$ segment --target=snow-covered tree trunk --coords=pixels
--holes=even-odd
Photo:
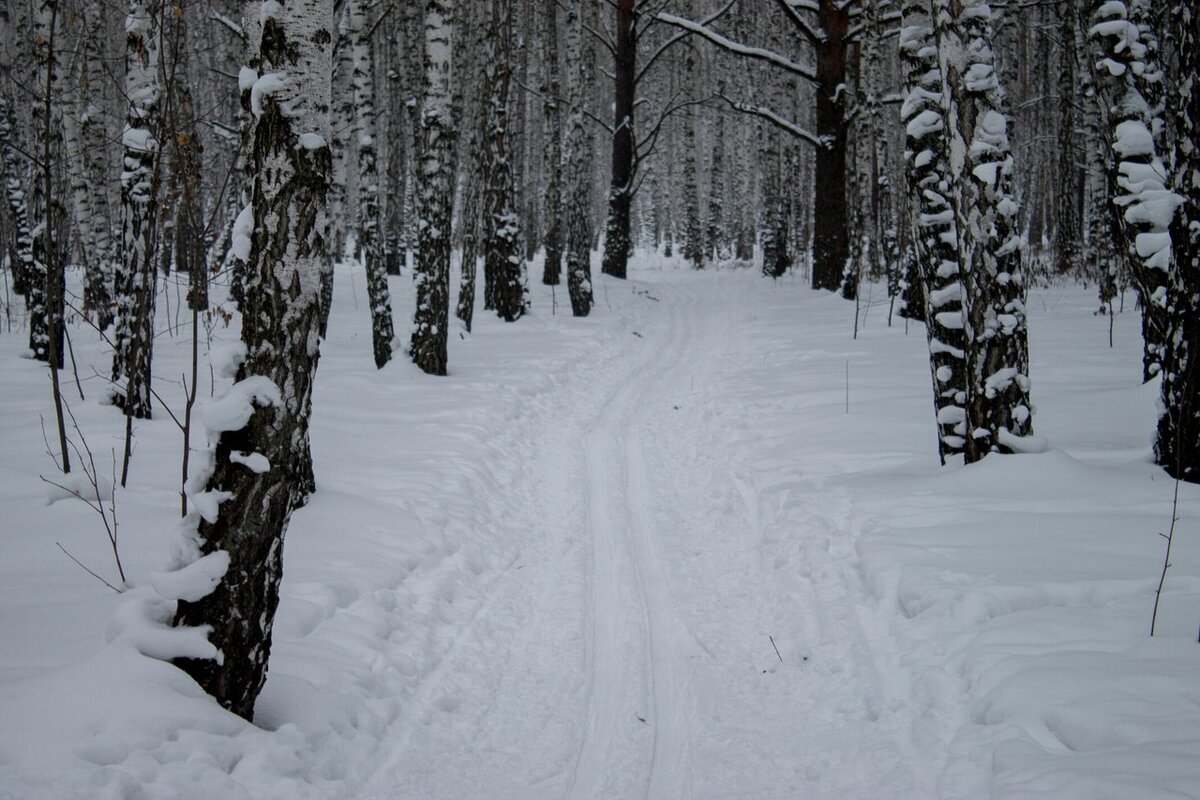
[[[1078,275],[1081,263],[1080,180],[1080,163],[1085,159],[1077,144],[1078,140],[1076,120],[1078,103],[1068,99],[1073,97],[1077,87],[1076,62],[1076,17],[1073,0],[1063,0],[1061,11],[1061,49],[1063,54],[1059,68],[1057,91],[1059,99],[1057,185],[1057,200],[1054,204],[1055,213],[1054,228],[1054,251],[1057,262],[1057,273]]]
[[[719,112],[716,117],[715,127],[713,132],[712,155],[710,170],[710,186],[705,241],[706,257],[715,262],[727,260],[730,256],[729,245],[730,237],[724,212],[726,198],[725,169],[726,125],[724,112]],[[724,94],[724,85],[719,83],[718,94]]]
[[[116,297],[117,313],[114,341],[113,380],[124,379],[124,389],[118,401],[128,415],[137,418],[149,418],[151,413],[151,372],[156,284],[155,262],[161,123],[161,86],[159,80],[161,45],[161,4],[155,0],[131,0],[126,25],[126,125],[122,135],[123,169],[121,177],[122,245],[123,260],[118,273]]]
[[[350,0],[348,12],[352,43],[352,78],[355,118],[358,177],[357,243],[365,269],[372,325],[373,352],[376,368],[382,368],[391,359],[394,331],[386,265],[382,256],[381,214],[376,135],[374,53],[372,29],[366,11],[365,0]]]
[[[700,217],[699,192],[697,169],[698,154],[697,135],[698,120],[695,107],[690,105],[682,111],[683,143],[683,186],[684,242],[682,253],[695,269],[702,269],[704,265],[704,252],[703,229]],[[697,83],[696,72],[696,51],[691,42],[684,42],[684,47],[680,90],[684,96],[694,95]],[[695,16],[690,2],[686,8],[689,17]]]
[[[461,248],[460,281],[456,315],[469,333],[472,329],[480,247],[482,204],[482,174],[486,153],[482,145],[487,118],[484,94],[484,80],[471,81],[467,109],[463,117],[467,130],[467,137],[463,149],[463,169],[461,209]],[[464,48],[464,68],[474,75],[475,65],[485,52],[488,20],[480,20],[479,8],[475,8],[473,13],[464,13],[459,21],[463,37],[469,37],[470,45]],[[494,286],[485,285],[485,308],[494,308]]]
[[[415,364],[428,374],[445,375],[447,366],[447,337],[451,243],[451,219],[454,184],[454,148],[457,130],[452,111],[452,40],[454,4],[447,0],[424,0],[424,86],[421,107],[421,147],[416,162],[418,166],[417,186],[418,246],[415,271],[417,298],[410,354]]]
[[[405,97],[406,88],[401,78],[402,62],[399,31],[395,30],[394,16],[389,14],[386,25],[388,47],[387,78],[387,130],[385,180],[383,242],[385,269],[388,275],[400,275],[405,262],[404,229],[406,225],[404,200],[408,183],[408,159],[410,135],[408,130]]]
[[[1170,228],[1174,264],[1167,308],[1168,333],[1163,357],[1162,410],[1159,418],[1155,451],[1156,461],[1173,476],[1192,483],[1200,482],[1200,14],[1191,3],[1176,3],[1170,13],[1176,58],[1176,80],[1172,83],[1168,101],[1171,139],[1175,146],[1174,180],[1175,202],[1181,203]]]
[[[963,320],[964,291],[958,256],[956,224],[948,172],[950,158],[942,107],[943,88],[928,0],[905,0],[899,45],[904,74],[904,101],[900,113],[906,128],[906,158],[917,279],[924,287],[926,329],[928,338],[939,455],[943,463],[964,453],[967,434],[966,397],[966,341]]]
[[[332,0],[272,0],[261,5],[261,31],[250,43],[250,65],[242,69],[254,117],[249,169],[253,177],[250,225],[238,235],[250,236],[242,325],[245,356],[238,370],[236,384],[205,419],[219,434],[211,474],[191,479],[204,487],[196,545],[199,554],[226,553],[229,562],[222,578],[209,595],[179,601],[176,625],[210,627],[209,640],[221,652],[221,659],[181,659],[176,662],[227,709],[249,720],[265,679],[282,570],[283,541],[291,513],[305,495],[311,467],[308,433],[312,386],[319,354],[320,276],[326,256],[326,206],[332,167],[330,140]]]
[[[494,288],[494,304],[497,314],[507,321],[515,321],[523,315],[528,305],[526,277],[519,218],[515,203],[514,182],[511,159],[513,141],[509,125],[509,114],[512,49],[512,0],[491,0],[491,17],[484,68],[486,84],[485,95],[487,122],[483,145],[485,149],[483,208],[483,230],[485,273],[491,276]]]
[[[594,141],[584,111],[593,77],[593,49],[582,28],[586,18],[576,4],[570,4],[567,13],[566,48],[569,73],[568,96],[567,144],[564,159],[566,166],[566,251],[568,286],[573,316],[582,317],[589,315],[593,302],[590,260],[592,187]]]
[[[5,197],[11,226],[9,240],[6,244],[14,291],[22,295],[28,295],[31,277],[35,272],[32,253],[32,239],[29,223],[27,197],[24,180],[26,174],[16,140],[17,132],[12,108],[7,97],[0,92],[0,165],[3,171]]]
[[[935,0],[936,20],[935,29],[943,89],[942,103],[950,154],[948,176],[952,187],[958,258],[964,302],[967,384],[965,457],[971,463],[991,452],[1021,450],[1032,429],[1024,277],[1021,266],[1020,241],[1014,226],[1019,208],[1010,195],[1012,164],[1008,138],[1008,121],[1002,109],[1002,91],[994,68],[992,12],[986,0]]]
[[[1157,52],[1157,39],[1151,27],[1150,0],[1093,0],[1090,34],[1097,47],[1096,78],[1108,108],[1108,144],[1115,157],[1111,157],[1108,168],[1111,200],[1119,207],[1119,233],[1123,247],[1130,255],[1131,276],[1139,294],[1143,317],[1143,380],[1150,380],[1160,369],[1167,325],[1166,310],[1171,252],[1169,229],[1170,211],[1164,199],[1170,195],[1168,169],[1163,159],[1162,120],[1163,75]]]
[[[94,186],[88,169],[90,148],[98,147],[105,152],[103,134],[97,136],[95,129],[103,124],[102,113],[91,94],[89,84],[91,62],[100,57],[100,44],[94,36],[99,20],[94,18],[99,10],[90,4],[84,6],[78,21],[83,29],[81,40],[84,46],[84,54],[71,69],[66,80],[69,85],[64,93],[63,133],[66,158],[65,167],[69,183],[72,222],[70,226],[74,246],[71,251],[84,271],[83,312],[95,318],[102,331],[111,319],[111,274],[106,274],[104,266],[108,254],[100,250],[95,240],[96,230],[91,223],[94,193],[105,190],[104,184]]]
[[[330,253],[335,263],[345,256],[350,221],[348,212],[352,196],[350,183],[353,170],[350,165],[353,149],[352,134],[355,128],[356,115],[354,105],[353,76],[353,57],[354,33],[350,27],[349,3],[339,5],[333,56],[333,90],[332,125],[333,179],[330,189],[329,223],[331,227]]]
[[[561,83],[559,71],[557,11],[557,0],[541,0],[541,11],[543,122],[543,155],[546,178],[544,206],[544,225],[545,259],[542,283],[549,285],[559,285],[563,252],[561,213],[562,209],[562,163],[563,129],[560,105]]]
[[[55,187],[55,160],[61,156],[62,128],[58,105],[60,59],[56,37],[60,14],[58,0],[37,0],[34,6],[34,94],[30,105],[34,147],[32,155],[35,161],[29,212],[30,219],[31,257],[27,299],[30,323],[29,346],[36,359],[49,362],[55,370],[63,367],[64,316],[64,249],[62,245],[64,215],[60,196]]]

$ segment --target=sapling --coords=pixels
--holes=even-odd
[[[112,457],[112,479],[103,485],[100,481],[98,469],[94,455],[69,405],[64,401],[63,406],[78,439],[78,445],[73,437],[66,440],[73,451],[91,491],[85,494],[78,485],[72,485],[66,476],[70,474],[65,472],[62,482],[39,476],[42,481],[83,502],[99,515],[109,542],[120,581],[120,588],[106,580],[86,566],[65,549],[60,542],[55,543],[70,559],[87,572],[118,593],[122,592],[127,583],[118,547],[118,521],[116,507],[116,459],[115,450],[111,451]],[[51,451],[47,439],[47,454],[58,467],[58,461]]]
[[[1179,520],[1178,505],[1181,479],[1176,476],[1174,491],[1171,523],[1167,533],[1158,534],[1166,539],[1166,544],[1160,577],[1158,584],[1153,608],[1150,635],[1154,636],[1156,628],[1157,614],[1168,568],[1170,567],[1170,556],[1176,525]]]

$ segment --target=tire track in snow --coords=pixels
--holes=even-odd
[[[694,311],[669,302],[666,343],[648,351],[644,360],[627,375],[586,435],[586,505],[593,548],[588,617],[591,637],[589,672],[590,686],[589,709],[582,744],[567,797],[571,800],[608,796],[607,786],[614,774],[630,765],[613,761],[614,744],[632,713],[621,678],[631,662],[650,666],[643,678],[652,710],[645,722],[653,735],[649,766],[644,782],[644,797],[687,797],[686,769],[688,733],[686,662],[679,651],[678,625],[667,590],[666,576],[650,521],[649,484],[641,440],[635,429],[644,402],[684,358],[694,325]],[[640,608],[643,625],[632,624],[623,612],[632,594]],[[626,652],[624,642],[637,641],[644,654]],[[632,570],[621,571],[622,555],[632,560]],[[695,305],[694,298],[687,297],[689,307]]]

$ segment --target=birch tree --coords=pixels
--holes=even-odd
[[[456,126],[452,110],[452,56],[453,5],[447,0],[424,0],[424,76],[421,109],[421,145],[419,158],[417,213],[418,241],[415,275],[417,298],[410,352],[413,362],[428,374],[445,375],[447,366],[447,337],[454,172],[453,160]]]
[[[899,46],[904,66],[904,101],[900,113],[906,129],[906,163],[913,217],[911,221],[919,279],[928,289],[922,293],[928,305],[924,313],[929,348],[939,455],[942,463],[964,453],[968,434],[966,408],[966,340],[963,322],[964,289],[958,254],[955,210],[949,180],[950,158],[942,107],[943,88],[929,0],[905,0]]]
[[[174,623],[181,626],[209,626],[209,640],[222,657],[180,659],[176,662],[227,709],[249,720],[266,676],[282,569],[283,543],[291,513],[306,495],[311,464],[308,434],[312,386],[318,359],[321,272],[326,256],[326,206],[332,168],[330,140],[332,0],[270,0],[259,9],[260,28],[250,43],[250,64],[241,71],[253,118],[250,159],[252,224],[238,235],[250,237],[242,324],[245,357],[238,370],[236,383],[219,403],[231,413],[211,424],[219,435],[210,472],[192,477],[191,484],[205,488],[195,496],[200,517],[192,554],[224,565],[215,588],[206,596],[181,598]]]
[[[391,358],[394,333],[387,271],[382,251],[381,211],[376,136],[374,53],[373,30],[368,18],[363,0],[350,0],[348,12],[352,44],[351,64],[355,119],[358,184],[357,243],[365,269],[371,317],[374,361],[377,368],[385,366]]]
[[[1171,253],[1169,229],[1170,181],[1163,155],[1163,72],[1158,56],[1157,39],[1152,28],[1149,0],[1093,0],[1090,33],[1097,48],[1095,70],[1106,111],[1109,152],[1115,154],[1108,163],[1109,195],[1118,210],[1117,234],[1123,250],[1130,254],[1131,277],[1138,292],[1143,318],[1143,380],[1149,380],[1159,372],[1167,328],[1166,311]]]
[[[528,308],[526,268],[523,255],[519,216],[516,207],[512,164],[513,140],[509,119],[513,24],[513,0],[491,0],[491,21],[488,35],[484,69],[486,84],[485,90],[487,121],[483,144],[485,150],[483,208],[485,274],[493,288],[493,303],[498,316],[507,321],[516,321]]]
[[[161,50],[161,4],[156,0],[131,0],[126,25],[126,72],[125,93],[128,98],[125,129],[122,135],[123,169],[121,176],[122,262],[118,272],[116,297],[117,307],[113,362],[113,381],[124,380],[119,402],[128,417],[149,418],[151,414],[151,370],[157,273],[154,261],[157,243],[160,138],[161,132],[161,86],[159,78]]]
[[[957,254],[964,305],[962,320],[966,342],[966,397],[965,458],[970,463],[991,452],[1021,450],[1032,431],[1024,278],[1020,261],[1020,242],[1014,224],[1019,209],[1010,194],[1012,163],[1000,84],[994,67],[992,11],[986,0],[935,0],[935,34],[943,88],[941,101],[950,154],[948,176],[952,187]]]
[[[584,108],[592,82],[593,54],[590,41],[585,41],[583,30],[584,18],[577,4],[570,4],[567,14],[566,50],[569,70],[567,140],[564,162],[567,166],[566,249],[568,286],[573,315],[577,317],[588,317],[593,303],[590,260],[590,244],[592,236],[590,213],[592,202],[593,144],[592,133],[584,114]]]
[[[1170,11],[1172,32],[1178,62],[1168,101],[1171,138],[1175,146],[1174,188],[1180,208],[1174,215],[1170,227],[1173,262],[1172,277],[1167,306],[1167,333],[1163,355],[1162,411],[1159,418],[1155,448],[1155,460],[1176,478],[1193,483],[1200,482],[1200,33],[1200,15],[1192,5],[1180,2]]]
[[[562,163],[563,129],[560,105],[561,84],[558,49],[557,0],[541,0],[540,8],[543,72],[542,90],[543,102],[543,156],[546,179],[543,211],[544,221],[545,260],[542,280],[545,285],[559,285],[563,252],[561,215],[562,197]]]

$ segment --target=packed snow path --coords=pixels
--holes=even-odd
[[[1150,461],[1158,387],[1141,385],[1139,317],[1097,318],[1092,290],[1070,287],[1030,292],[1038,432],[1054,445],[1047,454],[986,459],[973,467],[940,467],[933,451],[927,346],[920,326],[887,325],[878,287],[869,287],[853,339],[854,305],[788,278],[770,282],[746,270],[696,272],[641,258],[629,282],[597,277],[597,310],[586,320],[555,313],[551,289],[535,284],[533,314],[512,325],[479,311],[474,336],[452,337],[449,377],[427,377],[402,358],[376,371],[367,342],[360,265],[342,264],[315,394],[312,432],[319,490],[290,523],[269,676],[252,725],[223,711],[180,671],[140,652],[154,575],[169,561],[178,484],[179,434],[166,414],[139,424],[130,488],[119,492],[122,552],[134,590],[118,596],[81,572],[55,544],[109,575],[109,545],[88,506],[46,492],[40,426],[14,423],[0,434],[0,724],[0,798],[144,800],[221,797],[237,800],[575,800],[580,798],[879,800],[1176,800],[1196,797],[1200,719],[1195,609],[1200,608],[1200,539],[1187,535],[1200,512],[1200,489],[1184,484],[1177,513],[1182,521],[1154,639],[1146,636],[1175,488]],[[0,336],[0,419],[52,418],[43,365],[21,358],[25,336]],[[70,395],[74,415],[99,453],[122,442],[123,418],[97,400],[86,377],[87,402]],[[167,335],[154,345],[160,376],[187,372],[190,338]],[[83,375],[107,369],[112,354],[97,338],[78,335],[73,349]],[[393,278],[397,308],[412,307],[412,281]],[[217,325],[214,355],[238,335]]]
[[[835,520],[814,520],[807,572],[783,582],[764,560],[769,555],[748,470],[720,447],[729,413],[722,372],[758,356],[738,330],[752,309],[746,281],[704,277],[682,283],[613,285],[642,297],[621,335],[594,359],[575,364],[553,390],[534,397],[505,439],[512,444],[513,480],[489,503],[497,531],[524,531],[519,553],[464,629],[439,672],[426,680],[431,709],[410,708],[394,753],[368,782],[364,797],[659,798],[890,797],[919,796],[897,730],[879,721],[885,691],[857,616],[858,576],[827,551]]]

